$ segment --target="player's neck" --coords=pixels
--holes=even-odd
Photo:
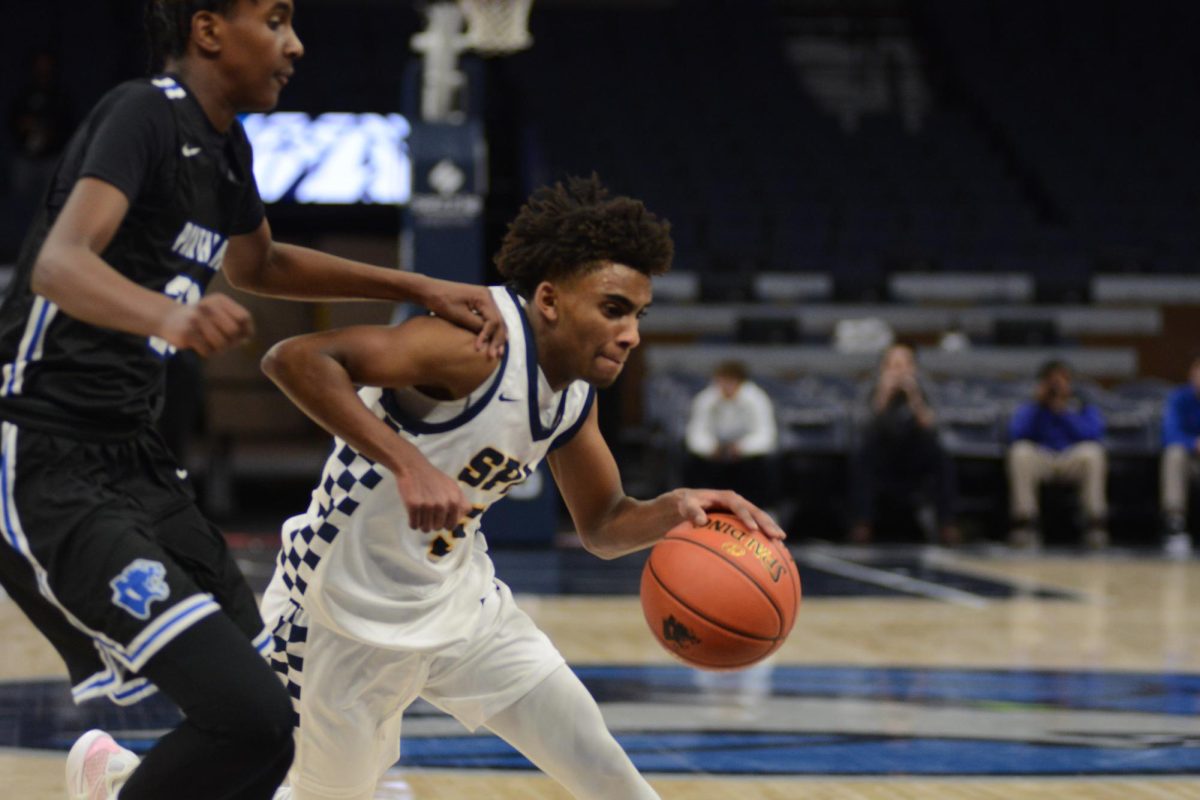
[[[552,339],[548,334],[548,329],[544,320],[532,312],[529,316],[538,361],[537,365],[549,384],[553,392],[557,393],[571,383],[572,379],[559,365],[566,362],[560,357]]]
[[[224,133],[229,129],[236,117],[237,111],[227,99],[220,77],[214,70],[199,68],[189,62],[183,61],[169,61],[166,66],[166,71],[179,75],[182,80],[199,104],[212,125],[219,132]]]

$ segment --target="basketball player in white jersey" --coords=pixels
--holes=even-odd
[[[495,263],[514,288],[491,288],[510,334],[500,362],[475,348],[473,335],[435,317],[417,318],[395,327],[360,327],[297,337],[274,346],[263,368],[297,405],[337,437],[308,511],[284,524],[282,553],[262,608],[275,642],[274,663],[292,693],[297,714],[296,757],[289,777],[292,800],[372,798],[380,775],[398,760],[401,713],[419,695],[471,729],[486,725],[581,799],[634,800],[657,797],[607,730],[593,698],[495,575],[480,528],[482,513],[547,459],[586,549],[606,559],[649,547],[682,520],[702,524],[711,508],[727,509],[777,539],[784,534],[766,514],[731,491],[678,489],[645,502],[624,495],[617,466],[598,429],[593,387],[611,385],[639,340],[638,321],[651,301],[651,276],[668,270],[672,253],[669,227],[633,199],[610,196],[594,177],[537,191],[513,222]]]

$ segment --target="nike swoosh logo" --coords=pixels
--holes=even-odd
[[[201,148],[185,145],[182,148],[182,154],[185,158],[189,158],[195,156],[201,152]]]
[[[176,476],[181,480],[187,479],[189,472],[185,469],[176,469],[175,472]]]
[[[502,392],[499,396],[499,400],[503,402],[517,402],[520,398],[507,397]]]

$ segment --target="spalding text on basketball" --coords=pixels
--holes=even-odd
[[[784,574],[785,566],[771,549],[751,534],[725,520],[711,517],[702,527],[729,536],[763,564],[769,576],[773,582],[778,582]],[[731,555],[738,556],[743,555],[728,549],[726,544],[721,548]]]

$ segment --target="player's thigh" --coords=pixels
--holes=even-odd
[[[0,547],[0,584],[11,599],[34,626],[50,643],[67,666],[72,685],[78,688],[92,676],[103,673],[107,668],[97,651],[93,638],[71,623],[60,608],[42,593],[37,575],[32,565],[9,547]]]
[[[379,775],[399,757],[400,715],[417,695],[427,673],[427,660],[418,655],[384,650],[352,640],[311,622],[293,619],[291,625],[303,624],[307,628],[302,648],[289,647],[289,686],[297,713],[296,753],[289,779],[295,788],[314,797],[371,797]]]
[[[0,477],[3,508],[0,524],[6,550],[3,557],[21,562],[21,569],[34,577],[40,597],[71,625],[134,670],[181,629],[215,609],[187,574],[154,539],[151,522],[142,506],[111,480],[112,463],[123,445],[94,444],[25,431],[3,422],[3,461]]]
[[[253,593],[230,551],[223,535],[191,502],[171,511],[153,523],[155,539],[180,567],[186,571],[202,591],[212,594],[223,610],[247,636],[259,644],[265,643],[264,625]]]
[[[463,651],[434,659],[431,665],[429,679],[422,692],[422,697],[456,718],[469,729],[474,730],[497,713],[515,703],[565,662],[555,646],[516,603],[506,585],[497,581],[495,589],[484,598],[484,611],[475,636]]]

